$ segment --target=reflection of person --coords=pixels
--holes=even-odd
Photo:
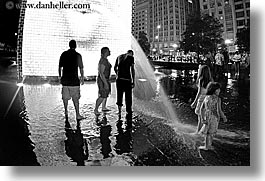
[[[198,76],[196,81],[198,88],[198,90],[195,98],[192,104],[191,105],[192,108],[195,108],[195,112],[198,116],[198,123],[196,133],[198,133],[201,128],[202,125],[201,120],[200,111],[199,111],[206,94],[206,88],[209,82],[213,81],[211,74],[210,69],[207,65],[203,65],[199,67]]]
[[[97,83],[99,91],[98,90],[99,95],[96,101],[94,112],[97,115],[99,115],[99,113],[98,109],[102,102],[102,111],[108,111],[110,110],[106,108],[106,104],[107,100],[108,97],[111,92],[111,85],[109,80],[112,66],[108,60],[107,57],[110,56],[110,51],[108,47],[103,47],[101,50],[101,57],[98,66],[98,70]]]
[[[88,157],[88,147],[87,143],[83,137],[83,135],[81,132],[80,126],[80,122],[78,120],[77,125],[77,129],[75,130],[71,129],[70,122],[69,124],[68,119],[66,119],[65,124],[65,128],[67,140],[65,140],[65,148],[67,156],[69,156],[75,162],[77,162],[77,166],[83,166],[85,165],[84,160],[86,160]]]
[[[67,111],[68,104],[68,100],[72,99],[75,108],[76,114],[76,120],[83,119],[84,118],[80,115],[79,110],[80,88],[80,81],[78,75],[78,68],[80,69],[81,79],[81,83],[83,86],[84,82],[84,77],[83,66],[82,57],[79,53],[75,51],[76,47],[76,41],[72,39],[69,43],[69,45],[70,49],[62,53],[59,63],[59,78],[62,85],[62,97],[64,105],[66,119],[68,116],[68,109]]]
[[[114,146],[118,154],[129,153],[132,151],[132,130],[130,126],[128,124],[125,129],[126,130],[123,130],[122,125],[123,124],[121,120],[119,120],[117,124],[117,128],[118,134],[116,136],[116,145]]]
[[[201,118],[203,125],[200,131],[200,133],[204,134],[205,136],[205,141],[204,146],[198,147],[201,149],[206,149],[204,150],[213,149],[212,144],[213,137],[216,133],[218,128],[218,124],[220,119],[220,117],[225,121],[223,122],[227,122],[227,119],[223,112],[221,108],[221,101],[219,97],[220,91],[220,84],[216,82],[211,82],[207,85],[207,89],[206,96],[200,110],[201,114]]]
[[[101,151],[104,157],[105,158],[107,158],[111,155],[109,155],[112,150],[111,147],[110,143],[111,143],[110,139],[109,139],[111,132],[111,126],[109,125],[104,125],[100,126],[100,140],[102,147],[101,146]]]
[[[114,68],[114,70],[117,75],[116,85],[117,91],[117,102],[119,113],[120,116],[121,114],[121,109],[123,105],[122,103],[123,101],[123,95],[125,92],[125,99],[126,109],[127,115],[132,115],[132,88],[134,88],[135,81],[135,77],[134,62],[133,52],[132,50],[128,50],[128,52],[117,57],[116,62]]]

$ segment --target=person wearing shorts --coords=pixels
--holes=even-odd
[[[79,120],[85,118],[79,114],[79,100],[81,96],[80,95],[80,80],[78,76],[78,68],[79,68],[81,76],[81,83],[83,86],[84,82],[84,76],[83,67],[82,56],[75,50],[76,48],[76,41],[72,39],[69,43],[69,45],[70,49],[62,53],[60,57],[59,64],[59,78],[60,82],[62,85],[62,97],[64,105],[65,113],[65,117],[68,118],[68,102],[71,98],[72,100],[75,108],[76,114],[76,119]]]
[[[109,55],[110,57],[110,51],[108,47],[103,47],[101,50],[101,57],[98,66],[98,70],[97,83],[99,91],[98,92],[98,98],[97,98],[95,107],[94,112],[95,115],[99,115],[100,114],[98,110],[99,107],[102,103],[102,111],[108,111],[110,110],[106,108],[106,104],[107,100],[108,97],[111,92],[111,86],[109,81],[111,70],[112,65],[109,62],[107,58]]]

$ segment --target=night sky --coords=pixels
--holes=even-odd
[[[1,0],[0,3],[0,42],[5,43],[12,46],[12,47],[16,47],[16,38],[15,33],[17,33],[18,27],[19,13],[19,9],[18,9],[15,7],[11,8],[13,9],[9,9],[6,7],[6,3],[10,1],[14,3],[18,3],[21,1],[19,0]]]

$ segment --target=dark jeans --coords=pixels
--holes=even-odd
[[[115,103],[119,106],[123,106],[122,101],[123,103],[123,95],[125,92],[125,96],[126,112],[129,114],[133,113],[132,112],[132,86],[131,81],[126,80],[122,80],[118,79],[116,81],[117,97],[117,103]]]

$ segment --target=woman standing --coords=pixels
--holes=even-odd
[[[199,66],[198,76],[196,81],[198,88],[198,90],[195,98],[192,104],[191,103],[191,108],[195,108],[195,112],[198,116],[198,123],[196,132],[197,134],[200,130],[202,126],[200,111],[200,109],[206,95],[206,88],[209,82],[212,82],[213,80],[210,70],[210,68],[206,65],[201,65],[203,66]]]
[[[98,66],[98,70],[97,83],[99,90],[99,95],[96,101],[95,109],[94,110],[95,115],[99,115],[100,114],[98,110],[98,109],[102,102],[102,111],[108,111],[110,110],[106,108],[106,104],[107,100],[108,97],[111,92],[111,86],[109,81],[111,70],[112,65],[109,62],[107,58],[109,55],[110,57],[110,51],[108,47],[103,47],[101,50],[101,57]]]

